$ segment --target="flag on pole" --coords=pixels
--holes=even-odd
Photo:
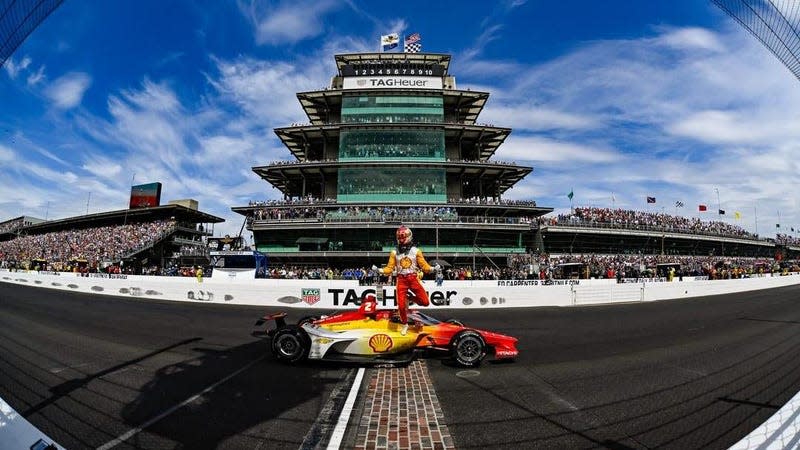
[[[718,211],[719,215],[725,215],[725,210],[719,209]]]
[[[676,201],[675,203],[675,207],[684,207],[684,203],[681,201]]]
[[[404,52],[409,53],[417,53],[421,51],[421,38],[419,33],[413,33],[405,38],[404,45]]]
[[[780,224],[778,223],[776,223],[776,228],[780,228]]]
[[[741,219],[741,213],[737,211],[734,214],[736,220]]]
[[[647,196],[646,198],[646,202],[649,204],[655,204],[656,202],[656,198],[654,197]]]
[[[698,210],[701,212],[703,212],[707,211],[707,206],[705,205],[701,204],[698,206]]]
[[[383,52],[394,49],[394,48],[398,47],[400,39],[398,33],[394,33],[387,35],[381,35],[381,48]]]
[[[572,200],[574,195],[574,193],[572,189],[569,194],[566,196],[571,200]]]

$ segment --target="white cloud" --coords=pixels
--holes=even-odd
[[[277,61],[264,61],[244,58],[236,61],[216,61],[221,77],[217,80],[210,80],[223,97],[233,102],[255,118],[265,122],[261,123],[285,124],[303,121],[305,116],[296,97],[296,92],[319,89],[327,84],[319,69],[308,70],[300,64],[295,65]]]
[[[293,2],[287,1],[274,8],[261,9],[256,3],[251,2],[248,6],[240,2],[240,8],[254,26],[256,42],[260,45],[266,44],[270,45],[293,44],[317,36],[325,31],[321,17],[338,6],[338,3],[328,0],[323,1],[309,1]]]
[[[0,161],[5,162],[9,161],[13,161],[15,157],[15,152],[10,148],[6,147],[1,144],[0,145]]]
[[[549,164],[561,162],[567,162],[573,167],[580,164],[597,163],[623,163],[624,156],[613,150],[592,147],[584,144],[579,144],[539,137],[516,137],[512,135],[496,152],[497,159],[501,160],[545,162]]]
[[[45,94],[53,103],[57,108],[64,109],[70,109],[78,106],[81,102],[84,94],[91,84],[91,79],[87,74],[80,72],[72,72],[58,78],[46,88]]]
[[[679,49],[694,50],[707,50],[717,52],[724,51],[725,47],[721,42],[717,34],[709,30],[701,28],[689,27],[691,28],[685,28],[669,29],[657,39],[658,43]]]
[[[522,130],[539,131],[557,129],[565,129],[580,130],[598,127],[600,123],[596,117],[586,116],[559,111],[544,107],[514,104],[516,105],[487,107],[485,112],[480,115],[481,122],[493,123],[499,126],[510,127],[516,130]]]
[[[37,71],[29,75],[27,79],[27,86],[34,86],[38,84],[45,79],[45,73],[44,75],[45,65],[41,65]]]
[[[25,56],[20,63],[15,63],[14,59],[10,57],[7,59],[3,65],[8,75],[11,79],[15,79],[18,74],[26,69],[33,62],[29,57]]]
[[[122,169],[121,165],[107,159],[98,159],[100,158],[88,161],[83,164],[82,168],[96,176],[104,178],[116,178],[120,173]]]

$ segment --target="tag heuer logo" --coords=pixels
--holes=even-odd
[[[301,297],[303,301],[309,305],[313,305],[320,301],[321,297],[319,288],[313,288],[309,289],[303,288],[301,291]]]
[[[366,86],[367,84],[367,80],[366,80],[360,79],[362,80],[357,80],[356,82],[358,86]]]

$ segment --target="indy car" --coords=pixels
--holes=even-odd
[[[496,360],[513,360],[517,355],[516,338],[498,333],[468,327],[455,320],[441,321],[417,310],[410,310],[408,314],[409,326],[406,335],[401,334],[402,325],[395,309],[378,309],[375,297],[368,296],[357,311],[338,312],[328,316],[312,316],[301,319],[297,324],[287,324],[285,312],[270,314],[258,319],[254,326],[260,327],[266,323],[275,321],[276,327],[267,331],[254,331],[252,335],[271,338],[270,347],[276,359],[289,363],[295,363],[305,360],[320,360],[377,363],[398,363],[409,362],[419,355],[445,358],[463,367],[476,367],[488,354]]]

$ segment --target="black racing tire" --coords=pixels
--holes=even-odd
[[[289,363],[296,363],[306,359],[310,348],[310,339],[304,330],[297,326],[290,325],[276,331],[272,338],[271,347],[272,352],[277,360]]]
[[[296,324],[300,327],[306,323],[309,323],[320,319],[320,316],[316,315],[312,315],[310,316],[306,316],[300,319]]]
[[[461,321],[457,319],[451,318],[446,321],[446,323],[459,326],[464,326],[462,322]]]
[[[450,350],[451,348],[451,358],[455,363],[464,367],[477,367],[485,357],[487,353],[486,345],[484,340],[478,332],[471,330],[464,330],[455,335],[451,341]]]

